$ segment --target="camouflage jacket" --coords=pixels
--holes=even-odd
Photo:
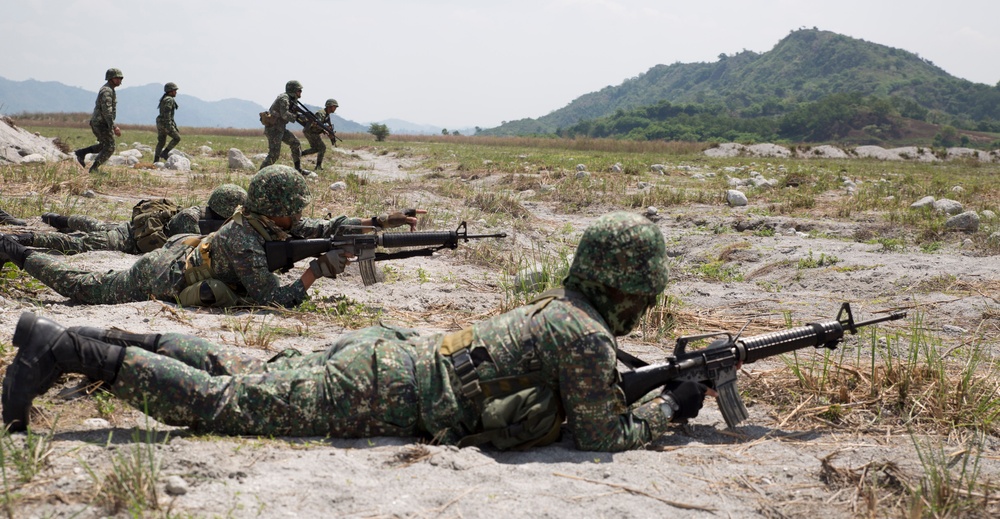
[[[90,122],[91,126],[105,126],[109,128],[114,126],[116,117],[116,92],[110,81],[100,88]]]
[[[640,448],[668,431],[668,422],[655,403],[641,403],[629,408],[619,387],[620,375],[617,370],[616,341],[598,312],[584,302],[565,299],[553,299],[521,307],[473,325],[470,348],[474,351],[481,349],[476,357],[484,359],[476,368],[481,381],[527,373],[525,355],[534,348],[540,360],[540,371],[547,385],[560,395],[574,443],[579,450],[616,451]],[[421,411],[419,422],[427,433],[449,443],[457,442],[463,436],[476,432],[478,409],[461,393],[449,358],[438,351],[443,334],[425,335],[417,334],[406,340],[413,346],[413,367]]]
[[[202,234],[198,223],[200,219],[207,219],[206,208],[197,206],[193,206],[182,210],[175,214],[167,223],[164,229],[166,236],[171,236],[179,234]]]
[[[159,101],[159,114],[156,119],[157,126],[161,126],[168,127],[175,124],[174,119],[174,114],[178,106],[174,97],[164,94]]]
[[[303,128],[303,133],[318,135],[326,133],[320,126],[314,123],[310,123]],[[316,118],[324,124],[333,127],[332,123],[330,119],[330,115],[324,108],[315,113]]]
[[[296,115],[290,110],[291,102],[289,93],[281,93],[275,100],[269,109],[276,122],[271,128],[277,127],[284,128],[287,123],[295,122],[297,119]]]

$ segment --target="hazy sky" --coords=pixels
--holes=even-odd
[[[493,127],[504,121],[543,116],[582,95],[643,73],[656,64],[714,62],[721,53],[766,52],[793,29],[814,27],[913,52],[958,77],[995,86],[1000,80],[1000,0],[757,0],[673,0],[355,0],[0,0],[0,77],[54,81],[97,91],[109,66],[124,70],[124,87],[174,81],[182,92],[209,101],[227,98],[247,99],[268,107],[290,78],[304,83],[303,101],[317,106],[331,96],[340,101],[339,115],[362,124],[392,118],[450,128]]]

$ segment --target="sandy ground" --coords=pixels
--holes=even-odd
[[[822,419],[789,420],[795,413],[760,398],[749,399],[750,420],[728,431],[714,402],[709,402],[698,418],[642,450],[615,454],[576,451],[568,438],[548,447],[520,453],[429,445],[414,439],[376,438],[363,440],[206,437],[147,421],[140,413],[119,407],[108,420],[98,416],[93,398],[64,401],[56,391],[81,382],[69,377],[39,402],[38,428],[58,420],[46,468],[29,483],[17,488],[16,517],[102,517],[108,513],[91,499],[110,472],[114,458],[136,452],[135,430],[155,429],[159,508],[148,515],[178,517],[777,517],[845,517],[869,515],[861,480],[866,477],[914,483],[925,473],[913,443],[925,441],[948,453],[963,452],[968,435],[885,427],[843,427]],[[923,326],[944,338],[946,348],[963,342],[978,330],[995,347],[998,321],[983,318],[997,303],[995,291],[957,290],[961,283],[995,288],[1000,280],[994,258],[966,254],[957,241],[932,254],[911,250],[883,251],[880,246],[836,238],[853,235],[858,225],[848,222],[749,217],[745,208],[704,206],[675,209],[657,221],[668,241],[674,275],[668,292],[683,300],[688,320],[679,325],[684,334],[716,329],[724,322],[733,332],[754,316],[753,330],[779,328],[787,311],[795,323],[833,319],[842,301],[851,301],[859,320],[875,316],[876,311],[899,308],[923,313]],[[264,359],[285,346],[314,351],[346,330],[337,320],[304,319],[280,312],[230,313],[182,310],[157,301],[104,306],[76,306],[46,289],[31,299],[0,301],[0,343],[9,344],[19,314],[29,309],[66,325],[101,325],[148,332],[180,331],[205,336]],[[363,288],[357,272],[315,284],[318,298],[348,297],[372,309],[383,309],[385,320],[415,327],[453,329],[492,313],[502,303],[501,275],[449,251],[434,257],[393,263],[399,277],[392,282]],[[598,214],[560,214],[547,204],[525,200],[537,220],[531,235],[504,228],[511,236],[504,246],[529,247],[543,240],[547,232],[570,225],[578,235]],[[410,162],[358,150],[340,166],[364,170],[373,181],[418,173]],[[694,265],[717,259],[724,250],[731,251],[730,263],[744,275],[744,281],[721,283],[688,273]],[[633,336],[624,339],[621,347],[650,361],[661,360],[671,344]],[[124,268],[134,257],[100,251],[70,258],[71,262],[87,267]],[[1000,479],[996,438],[987,437],[978,473],[982,481]],[[758,387],[781,362],[763,362],[745,367],[739,384]],[[838,257],[837,268],[796,269],[796,262],[811,255]],[[874,505],[877,515],[897,515],[895,498]],[[296,332],[276,334],[262,350],[259,337],[267,327]],[[746,224],[778,229],[773,236],[735,229]],[[910,325],[903,321],[880,326],[883,333],[904,330]],[[995,499],[982,509],[985,517],[998,510]],[[854,337],[844,347],[854,353],[861,347]],[[46,227],[35,217],[29,224],[40,230]],[[411,201],[435,195],[417,192]],[[950,287],[937,282],[949,275]]]

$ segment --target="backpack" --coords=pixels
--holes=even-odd
[[[142,200],[134,206],[132,214],[132,235],[140,252],[145,253],[158,249],[165,244],[167,238],[164,229],[171,218],[179,212],[180,208],[171,200],[164,198]]]

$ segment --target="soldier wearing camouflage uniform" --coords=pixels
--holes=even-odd
[[[311,147],[301,152],[302,157],[312,154],[316,154],[315,170],[323,170],[322,164],[327,147],[322,139],[326,134],[320,126],[314,123],[311,123],[304,126],[303,133]],[[325,104],[325,108],[316,112],[316,118],[333,129],[333,124],[330,119],[330,115],[335,112],[339,105],[335,99],[328,99]]]
[[[295,307],[308,297],[306,291],[318,277],[334,277],[343,271],[347,260],[333,251],[313,261],[298,281],[285,285],[268,269],[264,241],[289,239],[293,229],[301,239],[336,235],[344,225],[362,225],[362,219],[342,216],[334,220],[301,220],[300,215],[311,199],[303,177],[289,166],[273,165],[258,172],[250,181],[246,205],[236,211],[231,219],[217,231],[205,237],[183,234],[173,235],[162,248],[143,255],[128,270],[108,271],[83,271],[66,264],[59,257],[27,249],[11,235],[0,235],[0,262],[9,260],[61,295],[83,304],[112,304],[157,299],[175,301],[189,285],[208,279],[217,281],[253,304]],[[416,218],[394,213],[366,220],[385,228],[416,224]],[[221,296],[214,287],[198,304],[209,306],[216,304]],[[206,243],[206,255],[202,255],[202,243]]]
[[[41,216],[43,221],[61,230],[71,231],[82,231],[87,234],[79,236],[57,232],[30,232],[14,234],[15,239],[22,245],[59,251],[65,254],[74,254],[98,250],[118,251],[135,255],[142,254],[135,240],[132,222],[105,223],[85,215],[75,215],[65,216],[52,213],[46,213]],[[193,206],[182,210],[170,218],[163,230],[166,237],[182,234],[202,234],[199,221],[205,220],[217,221],[219,225],[233,215],[237,207],[246,203],[247,193],[243,188],[234,184],[224,184],[213,190],[205,207]]]
[[[278,95],[269,109],[271,117],[271,123],[265,126],[264,132],[268,143],[268,153],[261,166],[262,169],[276,163],[280,155],[282,141],[290,146],[294,168],[302,174],[301,163],[300,142],[291,131],[286,129],[287,124],[298,120],[297,116],[292,110],[293,100],[301,98],[302,86],[299,81],[291,80],[286,83],[285,92]]]
[[[174,118],[175,111],[179,108],[175,99],[177,94],[178,86],[172,82],[167,82],[164,87],[164,93],[159,102],[159,114],[156,119],[157,133],[157,143],[154,154],[154,162],[165,160],[169,157],[169,153],[181,140]],[[169,135],[171,141],[165,146],[166,140]]]
[[[107,83],[100,88],[90,122],[92,132],[98,138],[98,143],[89,147],[76,150],[75,155],[80,165],[85,167],[86,154],[97,153],[88,173],[97,173],[100,166],[106,162],[116,150],[115,137],[121,135],[120,129],[115,124],[117,102],[115,88],[121,85],[123,78],[122,71],[114,67],[106,71],[105,79]]]
[[[23,314],[12,343],[20,349],[3,382],[3,419],[14,431],[25,428],[32,398],[45,392],[59,373],[73,372],[106,382],[113,394],[164,423],[222,434],[362,437],[382,435],[431,437],[444,443],[464,445],[482,433],[486,416],[482,391],[499,381],[528,380],[551,390],[556,396],[577,449],[611,451],[640,448],[665,433],[670,422],[696,417],[708,388],[692,381],[667,385],[663,392],[629,408],[618,384],[615,337],[628,334],[666,286],[665,244],[659,229],[646,219],[627,213],[613,213],[599,219],[584,232],[563,289],[544,294],[529,304],[454,333],[431,333],[381,325],[346,334],[323,351],[304,355],[283,355],[269,362],[259,361],[199,338],[178,334],[144,335],[90,328],[65,328],[29,313]]]

